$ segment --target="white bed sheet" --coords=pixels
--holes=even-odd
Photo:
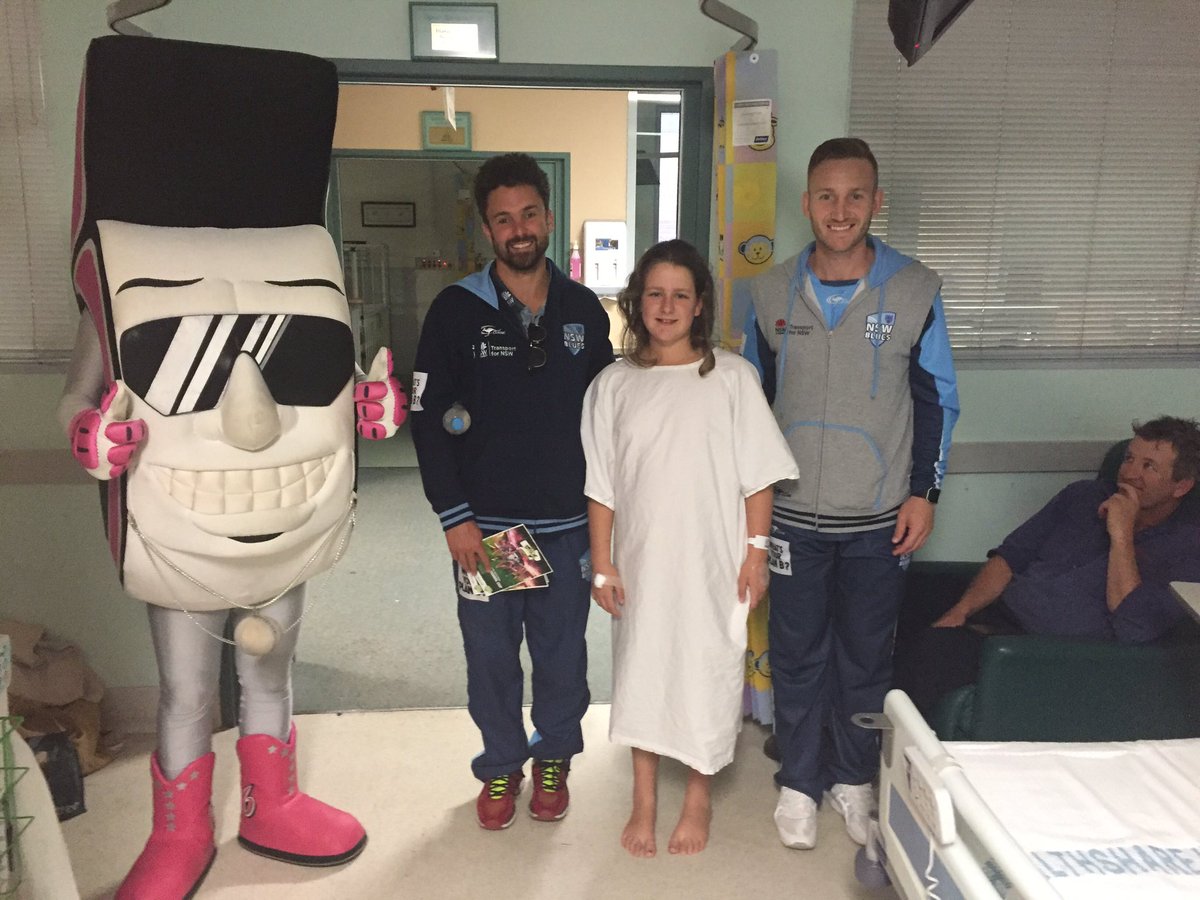
[[[878,857],[900,896],[908,900],[1064,900],[1152,900],[1200,896],[1200,739],[1115,743],[940,742],[902,691],[888,693],[878,727],[884,727],[881,760],[879,835],[865,850],[860,877],[874,878],[868,862]]]
[[[945,743],[945,748],[990,809],[1035,863],[1054,889],[1065,898],[1087,900],[1200,897],[1200,740],[1185,740],[1082,744],[1009,742],[1003,743]]]

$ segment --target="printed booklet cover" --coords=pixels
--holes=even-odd
[[[480,567],[475,575],[459,569],[459,594],[485,600],[492,593],[546,587],[552,568],[524,524],[484,537],[483,544],[491,565],[490,571]]]

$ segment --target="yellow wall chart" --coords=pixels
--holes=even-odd
[[[722,346],[733,350],[740,346],[742,326],[749,304],[749,280],[774,264],[776,193],[777,57],[773,49],[728,53],[715,62],[715,118],[716,202],[719,226],[719,257],[716,271],[719,335]],[[767,647],[767,603],[765,599],[749,616],[745,712],[766,725],[774,721]]]
[[[749,303],[748,280],[774,264],[776,196],[777,56],[771,49],[728,53],[715,62],[715,126],[716,194],[719,228],[719,255],[717,273],[720,338],[724,346],[736,348],[740,341],[742,324]]]

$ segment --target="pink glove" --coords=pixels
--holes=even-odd
[[[101,400],[99,409],[84,409],[74,416],[69,427],[73,455],[88,473],[101,481],[118,477],[125,472],[136,449],[147,433],[146,425],[143,419],[128,420],[131,400],[122,382],[118,381],[110,385]]]
[[[381,346],[375,357],[365,380],[355,386],[354,395],[358,434],[365,439],[376,440],[388,438],[394,435],[407,416],[408,398],[399,382],[392,374],[392,357],[390,349]]]

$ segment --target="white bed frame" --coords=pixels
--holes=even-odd
[[[1017,900],[1062,900],[1055,889],[985,804],[960,768],[903,692],[893,690],[885,698],[884,717],[858,716],[861,724],[874,723],[883,730],[882,741],[878,834],[873,837],[858,868],[876,861],[883,865],[896,891],[906,900]]]

